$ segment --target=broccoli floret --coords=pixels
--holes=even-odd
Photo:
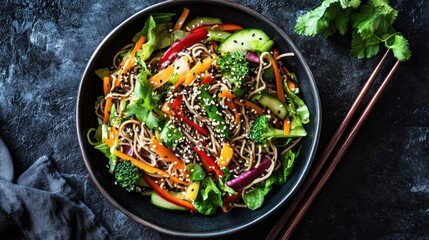
[[[291,126],[291,130],[289,135],[284,135],[284,129],[277,129],[270,126],[270,116],[264,115],[255,119],[250,129],[249,138],[259,145],[268,145],[272,139],[280,138],[301,137],[306,136],[306,132],[302,126],[301,120],[297,117],[295,121],[292,121]]]
[[[239,87],[242,83],[244,78],[249,75],[249,65],[244,54],[241,54],[237,52],[228,52],[218,57],[217,63],[220,70],[223,71],[225,77],[233,84],[234,84]]]
[[[123,160],[125,161],[121,161],[116,165],[114,175],[117,183],[126,190],[130,192],[135,190],[135,188],[138,182],[140,177],[139,168],[134,165],[129,161]]]

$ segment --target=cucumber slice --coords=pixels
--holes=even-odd
[[[221,53],[238,51],[237,52],[244,54],[247,50],[255,52],[262,52],[269,51],[272,47],[274,43],[268,35],[263,31],[259,29],[244,29],[233,33],[227,38],[219,45],[218,50]]]
[[[264,92],[252,96],[251,101],[257,103],[258,103],[264,107],[267,108],[274,114],[280,118],[283,119],[287,116],[288,112],[285,104],[281,102],[278,98],[268,93]]]
[[[218,42],[222,42],[228,37],[232,34],[231,33],[224,31],[209,29],[207,29],[209,34],[208,35],[208,40],[213,40]]]
[[[164,199],[155,192],[152,192],[151,197],[150,203],[160,208],[168,210],[174,210],[183,211],[187,210],[186,208],[179,206],[168,201]]]
[[[187,23],[184,28],[184,29],[189,31],[202,25],[211,24],[221,24],[222,22],[220,18],[212,17],[197,17],[187,22]]]

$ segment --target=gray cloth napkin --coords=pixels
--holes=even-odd
[[[31,167],[18,177],[16,183],[11,182],[10,179],[4,179],[0,177],[0,239],[108,239],[108,233],[88,207],[78,199],[77,195],[68,183],[59,174],[47,156],[41,156]]]

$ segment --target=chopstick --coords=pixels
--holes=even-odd
[[[287,211],[283,214],[266,239],[268,240],[281,239],[289,239],[315,199],[333,172],[335,168],[344,155],[346,151],[355,137],[368,116],[398,67],[400,62],[398,60],[392,68],[364,109],[344,141],[340,145],[329,163],[328,159],[337,145],[344,132],[349,125],[356,112],[375,80],[390,53],[388,49],[382,58],[375,68],[357,97],[343,120],[333,135],[321,157],[314,167],[314,170],[310,172],[308,177],[303,184],[295,196],[288,205]],[[281,238],[278,237],[281,233]],[[327,169],[324,171],[321,169]]]

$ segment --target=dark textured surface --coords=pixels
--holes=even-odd
[[[158,1],[143,1],[131,4],[126,1],[7,1],[0,6],[0,133],[15,160],[15,175],[20,175],[39,157],[47,153],[65,179],[76,189],[81,200],[88,205],[111,233],[112,238],[147,239],[169,239],[173,238],[136,224],[109,204],[95,188],[89,178],[79,151],[75,128],[75,103],[79,81],[87,61],[99,42],[116,26],[132,14]],[[391,1],[393,6],[400,11],[394,26],[409,39],[413,54],[411,60],[402,64],[342,161],[297,230],[294,238],[302,239],[429,239],[429,109],[429,70],[426,59],[429,52],[429,1],[419,0],[415,1]],[[324,146],[349,107],[380,56],[370,60],[357,60],[349,54],[349,37],[309,38],[296,35],[293,30],[296,17],[317,5],[320,1],[273,1],[243,0],[237,1],[265,15],[285,30],[300,49],[312,69],[318,84],[323,108],[323,125],[320,146]],[[235,239],[239,236],[251,239],[263,239],[279,216],[277,214],[244,232],[228,238]]]

